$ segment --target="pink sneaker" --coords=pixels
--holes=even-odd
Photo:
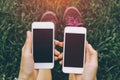
[[[77,27],[84,26],[84,23],[83,23],[81,14],[77,8],[73,7],[69,7],[65,10],[63,18],[63,22],[64,26],[76,26]]]
[[[45,12],[42,16],[40,21],[51,22],[53,22],[55,25],[55,32],[57,32],[57,27],[59,26],[58,21],[56,14],[51,11],[46,11],[48,12]]]

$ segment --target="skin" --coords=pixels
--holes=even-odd
[[[49,70],[40,70],[34,69],[34,63],[32,51],[32,33],[29,31],[27,31],[27,36],[26,41],[22,49],[22,54],[20,67],[19,78],[22,78],[26,80],[51,80],[52,79],[51,75],[51,71]]]
[[[24,78],[26,80],[52,80],[51,74],[51,70],[38,70],[34,69],[34,63],[32,51],[32,33],[29,31],[27,31],[27,36],[26,41],[22,49],[22,54],[20,67],[19,78]],[[98,57],[97,53],[87,41],[86,43],[86,53],[85,68],[83,74],[70,74],[69,80],[96,80],[96,76],[98,65]],[[57,60],[62,59],[63,57],[63,53],[60,53],[56,48],[55,51],[55,55],[54,59]],[[58,46],[63,47],[63,45],[64,43],[57,40],[55,40],[55,45]],[[62,64],[62,60],[58,63]]]
[[[85,67],[84,71],[82,75],[78,74],[75,74],[75,76],[76,80],[96,80],[97,78],[96,77],[98,65],[98,54],[97,53],[90,44],[87,43],[86,50],[86,58]]]
[[[22,78],[26,80],[52,80],[51,74],[51,70],[43,70],[45,69],[40,70],[34,69],[34,63],[32,51],[32,33],[29,31],[27,31],[27,37],[24,45],[22,49],[21,64],[20,65],[19,78]],[[56,51],[58,50],[55,50],[56,54],[57,52]]]
[[[26,80],[36,80],[36,78],[38,74],[38,70],[34,70],[34,64],[32,50],[32,35],[30,31],[27,31],[27,36],[26,41],[22,49],[22,54],[20,67],[19,78],[24,78]]]
[[[85,63],[85,67],[83,73],[84,74],[70,74],[69,79],[70,80],[97,80],[96,76],[98,67],[98,54],[96,50],[94,50],[92,46],[91,47],[91,43],[90,45],[86,40],[86,50]],[[57,50],[58,53],[55,53],[57,56],[56,55],[56,60],[64,58],[63,57],[63,53],[62,53],[58,55],[58,54],[60,52],[58,51]],[[63,43],[61,42],[58,43],[62,45],[59,46],[63,47]],[[58,63],[62,64],[63,61],[62,60]]]

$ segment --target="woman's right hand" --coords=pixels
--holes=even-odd
[[[86,43],[86,52],[85,63],[85,67],[83,73],[84,74],[74,74],[75,80],[96,80],[96,76],[98,67],[98,54],[96,50],[94,50],[92,46],[87,42]],[[55,60],[61,59],[59,60],[62,60],[58,63],[62,64],[63,60],[62,61],[63,55],[63,53],[61,53],[57,50],[55,48],[55,58],[54,56]],[[55,45],[58,46],[63,47],[63,45],[64,43],[57,40],[55,40]]]
[[[93,48],[90,44],[86,43],[86,53],[85,66],[82,76],[81,74],[75,74],[75,76],[76,80],[95,80],[98,78],[96,77],[98,66],[98,55],[97,51],[93,49]]]

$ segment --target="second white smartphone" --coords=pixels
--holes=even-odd
[[[51,22],[34,22],[32,23],[32,27],[33,43],[33,49],[32,49],[34,61],[34,68],[37,69],[49,69],[53,68],[54,64],[54,24]]]
[[[63,64],[62,69],[64,73],[71,73],[82,74],[84,69],[85,55],[85,49],[86,33],[86,28],[82,27],[65,27],[64,34],[64,41],[63,56]]]

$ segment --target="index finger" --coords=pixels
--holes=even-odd
[[[54,40],[56,46],[58,46],[63,47],[63,42],[57,41],[59,40]]]

